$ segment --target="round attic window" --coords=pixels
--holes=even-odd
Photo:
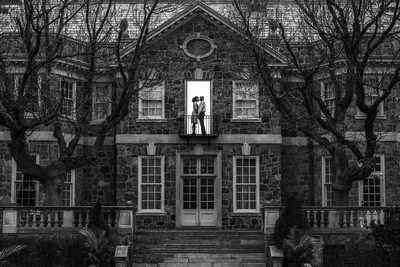
[[[218,47],[214,44],[213,40],[205,36],[200,36],[200,32],[199,34],[198,32],[196,36],[192,36],[188,38],[184,41],[183,45],[180,46],[184,51],[185,54],[190,57],[195,58],[199,61],[203,58],[207,57],[213,53],[215,48],[217,48]]]

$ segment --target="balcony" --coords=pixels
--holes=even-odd
[[[312,232],[336,232],[361,231],[370,230],[372,225],[387,225],[400,223],[400,207],[350,207],[321,207],[305,206],[303,208],[311,227]],[[280,213],[285,209],[281,206],[263,206],[263,215],[264,229],[266,233],[273,231],[276,221],[279,217]]]
[[[192,122],[191,124],[192,116],[190,115],[184,115],[180,117],[179,116],[178,120],[180,124],[179,127],[179,135],[182,137],[209,137],[207,138],[214,137],[218,137],[219,135],[218,123],[219,124],[218,116],[214,115],[206,115],[204,118],[204,124],[206,132],[206,134],[202,134],[200,123],[198,120],[197,123],[195,127],[193,133]]]
[[[45,233],[68,232],[77,232],[89,224],[89,212],[93,208],[89,206],[69,207],[33,207],[11,206],[0,206],[0,233]],[[134,228],[134,220],[135,208],[128,206],[106,206],[102,208],[104,217],[110,229],[115,229],[121,233],[131,233]]]

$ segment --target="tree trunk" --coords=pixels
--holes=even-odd
[[[46,183],[44,184],[43,184],[46,195],[45,204],[45,206],[61,206],[62,188],[62,180],[60,181],[59,177],[49,177]]]
[[[346,153],[346,149],[343,145],[338,144],[335,149],[334,165],[336,173],[335,174],[335,180],[332,188],[333,192],[333,198],[335,206],[349,206],[349,193],[352,186],[351,182],[349,183],[348,171],[349,165],[349,160]]]
[[[337,206],[348,206],[349,204],[349,194],[350,190],[342,191],[337,190],[333,190],[333,197],[334,205]]]

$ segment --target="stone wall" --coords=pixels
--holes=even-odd
[[[311,176],[309,172],[309,152],[306,146],[282,146],[282,195],[287,196],[294,195],[298,197],[303,205],[310,205],[311,192]],[[400,183],[399,164],[400,160],[399,149],[399,144],[396,142],[382,142],[377,145],[376,153],[384,155],[385,183],[384,193],[387,206],[400,205]],[[315,205],[322,205],[322,157],[328,155],[326,151],[315,145],[313,151],[314,167],[314,191]],[[349,197],[349,205],[359,206],[359,183],[354,181]]]
[[[280,134],[280,115],[266,97],[260,97],[260,122],[232,121],[233,80],[244,80],[243,73],[250,68],[250,55],[237,44],[238,37],[231,32],[219,25],[215,25],[211,18],[206,19],[202,16],[198,16],[170,33],[155,40],[147,51],[151,59],[156,56],[157,64],[171,70],[165,78],[165,120],[157,120],[156,122],[149,120],[138,120],[138,97],[131,107],[131,111],[127,118],[122,122],[119,128],[119,133],[126,134],[177,134],[179,130],[179,124],[176,120],[178,116],[190,114],[192,107],[186,107],[185,92],[186,80],[195,80],[194,72],[197,67],[203,71],[200,79],[211,80],[212,104],[208,109],[212,115],[219,115],[221,122],[219,126],[220,134]],[[198,33],[212,39],[217,47],[211,55],[198,61],[184,54],[180,46],[184,43],[185,39]]]
[[[282,188],[282,200],[284,204],[287,198],[291,196],[295,196],[298,198],[302,205],[310,205],[311,199],[311,176],[309,170],[309,166],[310,162],[309,157],[309,152],[307,146],[282,146],[281,158],[282,166],[282,180],[281,184]]]
[[[223,145],[219,144],[211,144],[204,147],[204,151],[222,152],[222,224],[223,228],[236,229],[256,229],[261,227],[261,214],[245,214],[241,215],[233,213],[233,156],[239,156],[242,152],[242,145],[236,144]],[[137,224],[139,228],[175,228],[176,208],[175,200],[176,198],[176,151],[194,151],[194,145],[162,144],[156,144],[156,155],[165,155],[165,214],[147,215],[149,214],[137,214]],[[251,145],[251,155],[255,155],[260,156],[260,205],[280,205],[281,201],[280,182],[281,176],[280,163],[280,145]],[[147,154],[145,145],[128,144],[118,145],[118,187],[117,196],[119,204],[132,204],[137,205],[138,193],[138,156]]]
[[[10,155],[8,147],[8,143],[3,141],[0,141],[0,204],[6,204],[11,203],[11,198],[10,200],[11,195],[12,163],[11,155]]]
[[[115,145],[106,145],[98,152],[98,156],[96,160],[87,165],[82,168],[82,174],[79,191],[80,191],[81,197],[80,205],[90,205],[96,202],[100,202],[104,206],[111,205],[115,205],[116,180],[115,165],[116,167],[115,149]]]

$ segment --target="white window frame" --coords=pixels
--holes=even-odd
[[[68,78],[62,77],[61,76],[58,82],[59,83],[58,85],[60,96],[60,101],[62,101],[64,100],[62,96],[61,90],[61,84],[63,80],[67,82],[72,84],[72,99],[71,99],[73,102],[72,109],[72,113],[73,114],[69,115],[62,113],[60,114],[62,118],[63,117],[69,119],[73,119],[73,121],[76,117],[76,92],[77,82],[74,80]],[[61,105],[63,105],[62,103]]]
[[[379,207],[385,207],[386,205],[385,192],[385,155],[383,154],[376,154],[375,157],[380,159],[380,163],[381,169],[380,171],[375,171],[375,170],[371,173],[369,177],[374,176],[380,176],[380,200],[381,206]],[[364,201],[363,187],[365,179],[360,181],[359,182],[359,206],[363,206],[364,202],[363,199]]]
[[[16,204],[17,202],[16,200],[17,196],[16,192],[17,188],[16,185],[17,169],[17,165],[16,161],[12,158],[12,173],[11,192],[11,203]],[[35,186],[35,206],[37,206],[39,202],[39,182],[36,180],[34,180]],[[31,155],[35,157],[35,161],[37,165],[38,164],[40,163],[40,159],[39,154],[33,154]]]
[[[63,201],[64,201],[63,197],[64,189],[62,191],[61,201],[62,206],[70,207],[75,206],[75,183],[76,177],[75,179],[76,171],[74,170],[69,171],[71,179],[70,182],[69,182],[65,180],[63,184],[63,186],[67,184],[70,184],[71,186],[70,197],[70,201],[69,205],[64,205]]]
[[[112,103],[112,94],[111,96],[112,91],[111,84],[107,83],[98,83],[94,85],[92,95],[92,122],[95,123],[103,121],[106,118],[98,118],[95,106],[96,104],[107,105],[106,117],[111,113]],[[98,91],[97,91],[99,87],[103,88],[105,85],[108,97],[109,95],[108,102],[99,102],[95,101],[97,100]]]
[[[165,172],[164,168],[165,164],[165,156],[139,156],[138,159],[138,213],[164,213],[165,207],[164,203],[165,199]],[[161,164],[160,162],[161,168],[161,208],[159,209],[143,209],[142,206],[142,159],[145,158],[152,158],[156,159],[157,158],[161,159]]]
[[[146,81],[139,81],[139,89],[140,87],[139,96],[139,104],[138,117],[139,119],[150,120],[164,119],[165,117],[165,82],[161,82],[150,86],[146,86],[146,84],[150,84],[152,83],[151,79]],[[161,116],[147,116],[143,114],[143,100],[153,100],[151,99],[144,99],[143,94],[144,96],[144,91],[148,92],[155,89],[161,89],[161,107],[162,113],[161,111]],[[155,99],[158,100],[160,99]]]
[[[373,88],[368,86],[365,86],[366,90],[365,91],[369,90],[373,92],[374,93],[370,95],[366,94],[365,97],[366,97],[365,102],[368,106],[372,105],[372,103],[368,103],[367,99],[368,97],[372,99],[372,101],[376,101],[374,100],[379,96]],[[381,101],[378,106],[378,110],[376,118],[379,119],[386,119],[385,111],[384,110],[384,101]],[[365,119],[366,117],[366,116],[357,106],[357,112],[355,118],[358,119]],[[378,92],[381,93],[381,90]]]
[[[333,176],[335,174],[331,171],[335,171],[332,168],[332,164],[333,158],[329,156],[322,156],[322,168],[321,172],[322,180],[322,205],[324,207],[333,206],[333,198],[330,200],[329,200],[331,204],[328,205],[327,193],[327,189],[326,185],[333,185],[333,182],[332,177],[330,182],[327,182],[327,175],[331,175]],[[330,172],[332,172],[333,173],[327,173],[326,170],[326,160],[330,160]]]
[[[234,156],[233,159],[233,212],[236,213],[258,213],[260,210],[260,169],[259,156]],[[236,195],[237,191],[236,186],[237,188],[237,159],[255,159],[256,161],[256,208],[254,209],[238,209],[237,206],[237,202],[236,204],[237,199]]]
[[[232,111],[232,116],[233,120],[260,120],[259,99],[259,85],[257,84],[253,84],[252,85],[250,81],[242,80],[235,80],[237,81],[232,81],[232,98],[233,102]],[[247,97],[247,98],[242,100],[255,101],[255,115],[253,116],[239,115],[238,116],[236,108],[237,109],[236,103],[237,99],[237,92],[239,92],[239,89],[238,84],[242,84],[242,88],[250,88],[249,91],[250,92],[254,91],[255,92],[253,96],[252,97],[249,93]]]
[[[321,81],[321,99],[327,109],[330,113],[332,117],[332,119],[335,115],[336,104],[335,103],[335,91],[333,87],[333,83],[331,81],[325,80],[323,81]],[[326,120],[325,115],[321,109],[321,117]],[[331,87],[331,89],[328,89],[328,87]]]

